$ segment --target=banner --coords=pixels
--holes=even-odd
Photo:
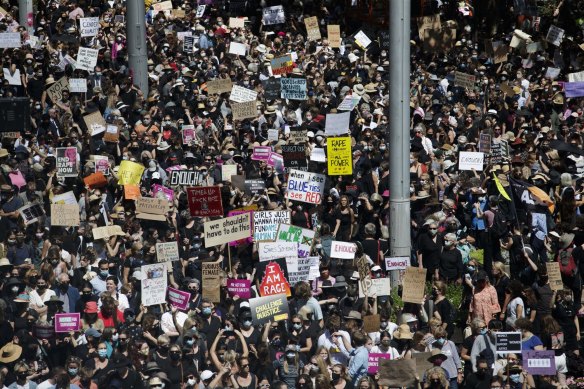
[[[206,82],[207,86],[207,90],[209,94],[218,94],[231,92],[233,88],[233,84],[231,79],[217,79],[215,80],[210,80]]]
[[[301,258],[308,257],[310,254],[315,238],[315,232],[316,231],[288,224],[282,223],[279,226],[276,238],[276,242],[291,242],[297,244],[297,256]]]
[[[353,167],[352,163],[351,138],[348,137],[327,138],[327,157],[328,175],[352,175]]]
[[[198,171],[188,170],[174,170],[170,172],[169,185],[172,186],[196,186],[200,184],[202,179]]]
[[[470,170],[483,171],[484,153],[478,152],[459,152],[459,170]]]
[[[231,104],[232,112],[234,120],[242,120],[250,118],[255,118],[257,115],[257,104],[256,100],[251,100],[253,101],[248,101],[239,103],[235,102]]]
[[[522,353],[522,357],[523,369],[532,375],[556,375],[555,350],[524,350]]]
[[[254,241],[258,242],[263,241],[275,241],[279,224],[290,224],[291,220],[291,215],[290,211],[257,211],[253,213],[253,229],[254,227],[253,235]]]
[[[76,147],[67,147],[63,148],[56,148],[57,154],[56,166],[57,168],[57,177],[77,177],[79,173],[77,162],[78,151]]]
[[[495,332],[496,339],[495,340],[496,350],[497,354],[506,354],[510,353],[521,354],[522,352],[522,336],[521,332]]]
[[[349,259],[354,259],[357,247],[355,243],[338,241],[333,241],[332,240],[330,258]]]
[[[87,91],[87,80],[84,78],[71,78],[67,81],[69,81],[69,89],[71,93],[86,93]]]
[[[233,297],[237,296],[241,299],[251,299],[251,280],[243,279],[228,279],[226,284],[227,290],[230,296]]]
[[[184,311],[188,310],[190,303],[190,299],[191,295],[189,292],[185,292],[168,286],[168,299],[171,305],[175,306],[178,310]]]
[[[190,214],[194,217],[207,217],[218,216],[222,217],[224,214],[221,193],[221,188],[218,186],[211,186],[209,187],[193,187],[187,188],[187,194]]]
[[[298,100],[307,100],[307,93],[306,78],[280,78],[281,86],[281,98],[285,99]]]
[[[79,212],[80,214],[79,204],[51,204],[51,226],[79,226],[80,222]]]
[[[125,160],[121,162],[118,173],[118,185],[122,185],[131,184],[140,185],[142,175],[145,169],[143,165],[133,162]]]
[[[426,269],[415,267],[406,267],[403,279],[403,286],[402,299],[404,302],[408,302],[420,305],[425,295]]]
[[[409,265],[410,267],[410,261],[409,257],[386,257],[385,260],[386,265],[386,269],[387,271],[396,270],[405,270]]]
[[[257,92],[237,85],[233,85],[229,99],[234,102],[241,103],[257,100]]]
[[[307,40],[310,41],[314,41],[322,39],[321,35],[317,17],[313,16],[314,17],[308,17],[304,19],[305,26],[307,31]]]
[[[251,221],[250,216],[247,212],[243,214],[234,216],[211,221],[204,223],[204,234],[205,248],[207,248],[247,238],[251,233]]]
[[[60,333],[68,332],[73,331],[79,331],[81,328],[80,313],[58,313],[54,315],[55,332]]]
[[[294,63],[290,54],[282,56],[273,58],[270,63],[271,65],[273,75],[282,75],[291,73],[294,67]]]
[[[326,176],[321,174],[291,169],[288,178],[288,184],[286,198],[312,204],[320,204],[324,190],[324,187]]]
[[[252,321],[254,325],[261,325],[273,321],[287,320],[289,315],[289,308],[286,295],[282,294],[249,299],[250,308],[252,316]]]
[[[345,112],[337,114],[327,114],[325,124],[325,135],[329,136],[340,135],[348,135],[351,112]]]
[[[341,43],[340,32],[340,26],[338,25],[327,25],[327,33],[330,47],[333,48],[340,48]]]
[[[141,272],[145,278],[141,282],[141,296],[143,306],[148,306],[166,303],[167,281],[167,266],[163,263],[156,263],[158,264],[145,265],[141,267]]]
[[[91,37],[96,36],[100,28],[99,17],[89,17],[85,18],[80,18],[80,26],[79,28],[81,37]]]
[[[378,372],[379,368],[379,360],[382,359],[391,359],[391,354],[385,353],[369,353],[368,362],[368,374],[372,374],[374,375]]]
[[[267,7],[262,9],[262,21],[265,26],[270,25],[285,23],[285,14],[284,9],[282,5]]]
[[[259,293],[262,297],[279,294],[284,294],[289,298],[291,295],[290,284],[289,284],[284,271],[279,263],[275,261],[270,261],[265,267],[265,271],[259,287]]]
[[[87,70],[89,72],[93,72],[95,67],[97,63],[98,55],[98,50],[96,49],[87,48],[83,47],[79,47],[76,62],[77,60],[76,69]]]
[[[220,291],[221,283],[222,272],[221,265],[221,260],[213,262],[202,262],[202,297],[210,299],[212,302],[217,303],[221,302],[221,295]]]
[[[177,261],[180,259],[179,252],[178,243],[175,241],[172,242],[156,243],[156,253],[158,262],[168,262]]]

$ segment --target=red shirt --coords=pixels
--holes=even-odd
[[[114,322],[113,317],[106,318],[103,316],[101,310],[98,314],[98,318],[102,320],[105,328],[112,328],[116,327]],[[122,311],[116,310],[118,323],[124,323],[124,316]]]

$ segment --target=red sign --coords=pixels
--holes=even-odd
[[[211,187],[191,187],[187,188],[187,192],[189,205],[190,214],[194,217],[224,216],[221,195],[221,188],[217,186],[213,186]]]
[[[266,266],[264,276],[260,285],[260,295],[263,297],[278,294],[286,294],[287,298],[291,296],[290,286],[288,282],[283,271],[280,266],[277,262],[271,262]]]

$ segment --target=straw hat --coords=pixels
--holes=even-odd
[[[360,96],[363,96],[365,92],[365,89],[362,84],[357,84],[353,86],[353,92]]]
[[[18,345],[11,342],[6,345],[0,349],[0,363],[11,363],[17,360],[21,356],[22,352],[22,347]]]
[[[400,339],[409,340],[413,339],[413,335],[408,324],[403,324],[399,326],[397,330],[393,332],[393,338],[396,339]]]
[[[47,78],[45,82],[45,86],[50,85],[54,83],[55,83],[55,81],[53,77],[51,76]]]
[[[561,249],[565,249],[569,247],[573,241],[575,236],[575,234],[571,233],[565,233],[561,235],[560,240]]]

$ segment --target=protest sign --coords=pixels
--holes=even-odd
[[[311,16],[313,17],[308,17],[304,19],[305,26],[307,31],[307,40],[310,41],[314,41],[322,39],[321,35],[317,17],[315,16]]]
[[[285,294],[278,294],[274,295],[249,299],[250,308],[254,325],[261,325],[273,321],[288,320],[289,308],[287,298]]]
[[[210,299],[212,302],[219,303],[221,300],[221,295],[220,291],[221,283],[222,272],[221,265],[221,260],[213,262],[204,262],[201,264],[202,268],[202,297]]]
[[[239,208],[228,212],[227,216],[229,217],[238,215],[246,213],[250,215],[250,221],[253,220],[252,210],[257,210],[257,205],[253,204],[256,206],[251,206]],[[253,239],[250,233],[250,236],[246,237],[246,238],[230,242],[229,241],[229,246],[237,247],[238,246],[242,244],[248,243],[252,243]],[[252,209],[244,209],[246,208],[254,208]]]
[[[196,18],[200,18],[203,17],[204,14],[206,9],[206,4],[201,4],[203,5],[198,5],[196,12]]]
[[[242,239],[249,237],[251,233],[251,219],[249,213],[243,214],[206,222],[204,224],[205,247],[207,248]]]
[[[565,95],[568,98],[583,97],[584,95],[584,82],[566,82],[568,83],[564,83],[564,87]]]
[[[87,91],[87,80],[84,78],[70,78],[69,81],[69,91],[72,93],[86,93]]]
[[[230,17],[229,20],[229,28],[244,28],[245,26],[245,20],[244,18],[236,17]]]
[[[290,127],[289,132],[288,143],[291,144],[304,144],[306,143],[308,139],[307,134],[307,129],[304,127]]]
[[[169,262],[176,261],[180,259],[179,254],[179,250],[177,241],[171,241],[173,242],[156,243],[156,253],[158,262]]]
[[[156,3],[152,4],[153,10],[156,15],[160,12],[164,12],[167,16],[170,16],[170,11],[173,9],[172,2],[169,0],[165,1],[163,1]],[[169,11],[167,15],[165,11]]]
[[[169,202],[165,199],[146,197],[141,197],[136,199],[135,203],[136,213],[144,213],[160,215],[164,215],[169,209]]]
[[[483,171],[484,153],[480,152],[459,152],[459,170],[470,170]]]
[[[454,84],[457,86],[463,87],[464,88],[473,89],[476,81],[476,76],[461,72],[456,71],[455,73]]]
[[[300,170],[306,170],[307,165],[306,154],[306,148],[305,144],[288,144],[281,146],[282,151],[282,155],[284,162],[284,167],[288,168],[292,168]]]
[[[440,30],[426,29],[423,32],[423,50],[436,53],[443,52],[450,50],[453,46],[455,42],[456,38],[456,29],[444,29]]]
[[[564,287],[560,270],[559,263],[557,262],[546,262],[546,268],[549,281],[550,288],[554,291],[563,290]]]
[[[183,39],[183,45],[182,50],[187,53],[192,53],[194,49],[195,45],[195,37],[191,36],[184,36]]]
[[[257,104],[255,100],[239,103],[234,102],[231,105],[233,117],[234,120],[242,120],[250,118],[255,118],[257,115]]]
[[[479,151],[483,153],[488,154],[491,152],[491,135],[489,134],[480,134],[479,137]]]
[[[303,258],[309,256],[315,239],[315,231],[310,229],[302,228],[297,226],[284,223],[280,223],[279,226],[276,238],[276,242],[291,242],[297,244],[297,253],[298,257]]]
[[[3,75],[5,80],[7,80],[9,85],[22,85],[22,81],[21,76],[20,69],[15,69],[13,73],[12,73],[10,69],[6,68],[3,68]]]
[[[247,52],[247,47],[245,44],[237,42],[230,42],[229,45],[229,54],[232,54],[240,56],[245,56]]]
[[[290,54],[287,55],[276,57],[271,60],[272,75],[281,75],[291,73],[294,67],[294,63]]]
[[[259,242],[258,247],[258,251],[259,261],[265,261],[274,260],[280,258],[298,258],[298,244],[293,242]]]
[[[261,179],[250,179],[244,181],[244,189],[245,193],[252,195],[257,194],[263,194],[266,188],[265,183],[265,181]]]
[[[547,41],[556,46],[560,46],[561,43],[565,32],[565,30],[554,25],[550,25],[546,38],[546,42]]]
[[[270,146],[257,146],[253,148],[253,150],[251,158],[252,160],[267,161],[272,150]]]
[[[233,85],[229,99],[237,103],[242,103],[247,102],[254,101],[254,105],[257,98],[257,92],[237,85]]]
[[[23,220],[25,225],[29,225],[38,221],[40,217],[44,216],[45,214],[43,207],[39,204],[29,204],[18,209],[18,211]]]
[[[83,179],[85,184],[91,188],[103,187],[103,186],[107,185],[107,181],[103,172],[99,171],[95,173],[93,173]]]
[[[361,98],[360,96],[347,95],[342,101],[337,108],[338,111],[351,111],[356,107],[359,102]],[[344,136],[345,133],[340,134]],[[348,133],[348,128],[347,131]]]
[[[141,195],[140,191],[140,187],[137,185],[132,184],[128,184],[123,186],[124,188],[124,198],[127,200],[134,200],[138,199]]]
[[[313,148],[310,156],[310,160],[316,162],[322,162],[322,163],[326,162],[326,155],[324,150],[325,149],[316,147],[314,148]]]
[[[195,186],[199,185],[202,179],[198,171],[188,170],[173,170],[170,174],[169,182],[170,186]]]
[[[262,9],[262,21],[265,26],[277,24],[285,23],[285,13],[284,8],[281,4],[276,6],[268,7]]]
[[[231,92],[233,88],[233,84],[230,78],[220,79],[211,80],[207,81],[207,90],[209,94],[218,94]]]
[[[425,287],[426,273],[427,269],[415,267],[406,267],[403,279],[403,288],[402,299],[404,302],[408,302],[416,304],[420,304],[425,295]]]
[[[221,176],[223,181],[230,181],[232,176],[237,175],[237,169],[238,165],[232,164],[225,164],[225,163],[221,165]]]
[[[331,248],[331,255],[330,253],[331,258],[348,259],[354,259],[356,251],[356,247],[355,243],[338,241],[332,241]]]
[[[107,128],[107,124],[100,112],[101,111],[97,111],[90,114],[83,116],[83,119],[89,132],[90,132],[91,136],[94,136],[100,133],[105,132]]]
[[[340,26],[338,25],[327,25],[327,33],[330,47],[335,48],[339,48],[341,43],[340,32]]]
[[[253,237],[255,242],[264,241],[275,241],[279,224],[290,224],[291,220],[291,215],[290,211],[257,211],[253,213],[253,229],[254,227]]]
[[[320,276],[320,271],[319,267],[320,263],[320,257],[318,256],[311,256],[306,258],[310,261],[310,265],[309,280],[314,280]]]
[[[102,139],[106,142],[117,142],[119,139],[119,128],[117,125],[113,124],[107,124],[106,126],[106,130]]]
[[[371,44],[371,40],[363,31],[359,31],[354,37],[356,43],[364,50]]]
[[[228,279],[226,284],[227,290],[230,296],[233,297],[237,296],[241,299],[250,299],[251,295],[251,280],[243,279]]]
[[[286,277],[281,261],[269,261],[266,265],[262,280],[259,287],[259,293],[261,297],[279,294],[284,294],[290,298],[291,294],[290,286]]]
[[[168,286],[168,299],[171,305],[175,306],[178,309],[182,311],[188,310],[191,295],[189,292],[185,292]]]
[[[409,257],[386,257],[385,260],[386,265],[386,269],[387,271],[396,270],[405,270],[409,265],[410,267],[410,261]]]
[[[553,67],[548,67],[545,74],[545,77],[553,80],[557,78],[559,75],[562,69]]]
[[[97,63],[98,55],[98,50],[84,47],[79,47],[76,60],[77,61],[76,68],[77,69],[87,70],[89,72],[93,72],[95,67]]]
[[[171,189],[163,186],[161,185],[155,184],[152,187],[153,198],[158,198],[160,199],[165,198],[170,202],[172,202],[174,198],[174,191]]]
[[[99,17],[88,17],[86,18],[80,18],[80,24],[79,29],[81,37],[91,37],[96,36],[100,28]]]
[[[378,314],[371,314],[363,316],[363,330],[367,333],[376,332],[379,330],[380,326],[380,315]]]
[[[580,72],[573,73],[569,73],[568,76],[568,82],[584,82],[584,71],[580,71]]]
[[[56,164],[58,177],[77,177],[79,173],[77,161],[78,151],[76,147],[65,147],[61,148],[57,148],[57,159]]]
[[[280,174],[284,173],[284,164],[282,155],[279,154],[274,152],[270,152],[268,159],[266,162],[268,166],[272,166],[278,174]]]
[[[494,54],[493,61],[496,65],[497,64],[507,61],[508,51],[509,51],[509,47],[501,42],[493,42]]]
[[[158,264],[145,265],[141,267],[141,272],[144,278],[141,282],[141,296],[143,306],[148,306],[166,303],[167,281],[167,266],[163,263],[156,263]]]
[[[305,257],[303,258],[297,258],[295,261],[295,270],[288,269],[288,280],[291,286],[295,286],[299,282],[309,282],[310,278],[311,269],[313,265],[313,260],[309,257]],[[287,261],[287,266],[289,266],[288,263]]]
[[[51,204],[51,226],[79,226],[80,222],[79,211],[79,204]]]
[[[415,360],[416,368],[416,373],[419,377],[423,377],[425,373],[429,368],[434,367],[434,364],[428,361],[428,358],[431,357],[431,352],[421,352],[419,353],[413,353],[412,355],[412,359]]]
[[[379,367],[378,370],[379,378],[378,383],[386,387],[408,387],[417,386],[417,378],[416,359],[379,359],[378,362]]]
[[[420,40],[424,40],[424,30],[430,30],[441,31],[441,23],[440,14],[436,14],[434,15],[423,16],[417,18],[417,23]]]
[[[292,169],[289,173],[286,198],[293,200],[314,204],[320,204],[324,190],[326,176],[319,174],[310,172],[306,172]]]
[[[281,86],[281,98],[285,99],[296,100],[307,100],[306,87],[306,78],[280,78]]]
[[[122,230],[120,225],[114,225],[112,226],[96,227],[92,228],[91,232],[92,230],[94,240],[109,238],[109,237],[114,235],[121,236],[125,236],[125,234]]]
[[[61,78],[47,89],[46,91],[51,101],[56,102],[61,100],[62,98],[62,94],[64,90],[68,90],[69,85],[68,82],[68,78],[65,76]]]
[[[188,145],[192,144],[190,143],[196,140],[196,135],[194,125],[186,125],[182,127],[182,132],[183,144]]]
[[[55,330],[54,325],[37,325],[35,324],[33,328],[33,335],[35,338],[42,339],[50,339],[54,337],[55,335]]]
[[[522,358],[523,368],[528,374],[535,375],[556,375],[555,350],[522,350]]]
[[[349,130],[350,112],[342,112],[344,113],[332,114],[327,114],[325,124],[325,133],[327,136],[340,135],[347,135]]]
[[[273,77],[262,81],[263,89],[264,87],[264,96],[266,100],[275,100],[280,98],[281,91],[281,87],[280,80]]]
[[[0,33],[0,48],[20,48],[21,46],[21,36],[19,32],[2,32],[4,33]]]
[[[521,332],[495,332],[496,339],[495,340],[496,350],[497,354],[506,354],[510,353],[521,354],[522,350],[522,336]]]
[[[221,192],[221,188],[218,186],[212,186],[208,187],[191,187],[187,188],[187,193],[190,215],[196,217],[224,216]]]
[[[351,175],[353,170],[352,157],[351,137],[335,137],[327,139],[327,159],[328,175]]]
[[[370,280],[372,281],[365,284],[359,283],[359,297],[371,296],[388,296],[391,291],[391,287],[390,278],[376,278]]]
[[[125,160],[121,162],[118,172],[118,185],[134,184],[139,185],[141,180],[142,175],[144,170],[145,169],[143,165],[129,161]]]
[[[268,132],[268,141],[274,141],[274,142],[278,141],[279,137],[279,130],[277,129],[269,129]]]
[[[383,359],[391,359],[391,354],[385,353],[369,353],[368,360],[368,374],[370,374],[374,375],[378,372],[379,368],[379,361]]]
[[[81,327],[80,317],[80,313],[58,313],[54,315],[55,332],[60,333],[74,331],[79,331]]]

